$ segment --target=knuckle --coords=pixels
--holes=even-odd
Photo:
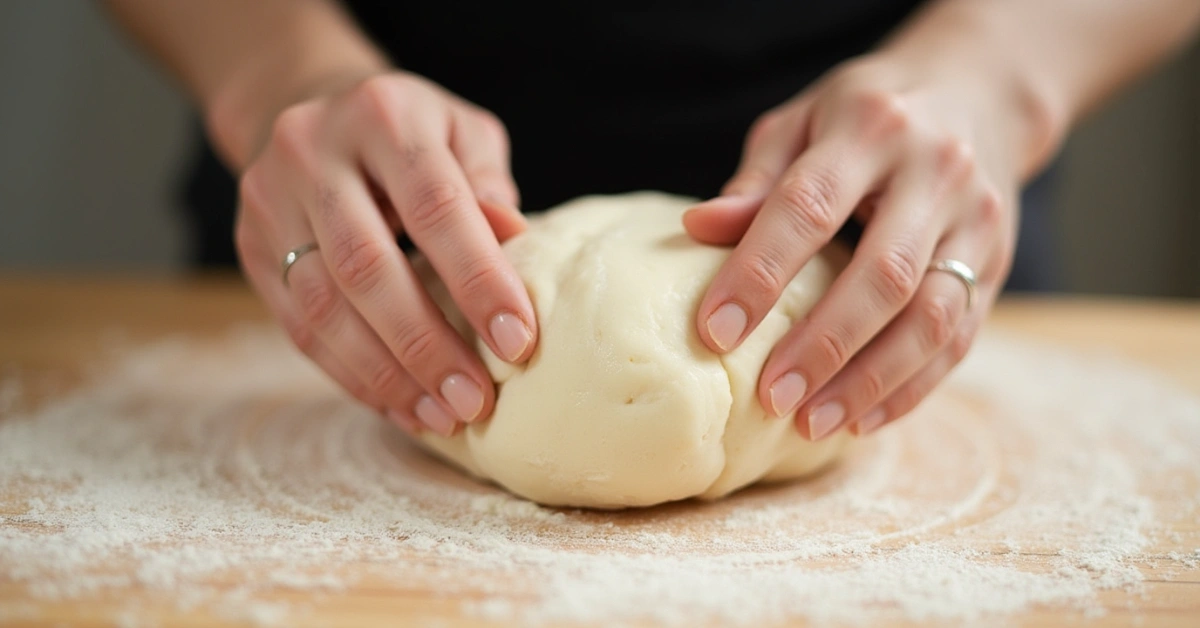
[[[957,322],[954,310],[948,299],[940,296],[928,299],[920,308],[923,334],[928,349],[936,349],[946,345],[951,339]]]
[[[800,178],[785,182],[780,190],[780,201],[788,211],[784,213],[795,221],[794,228],[800,234],[816,233],[825,234],[832,234],[838,227],[836,215],[837,185],[832,176],[823,174],[809,174]]]
[[[375,365],[370,368],[367,383],[367,388],[376,393],[385,396],[401,383],[404,372],[398,365],[390,361],[385,361]]]
[[[742,289],[760,299],[773,301],[781,294],[787,282],[783,265],[776,253],[767,251],[751,256],[743,266],[744,272],[740,283]]]
[[[370,288],[381,274],[387,262],[388,254],[381,245],[371,239],[356,235],[346,235],[333,245],[331,254],[334,274],[340,284],[351,290],[365,290]]]
[[[376,120],[386,119],[390,117],[395,107],[403,102],[405,95],[405,87],[403,82],[393,76],[387,75],[377,75],[365,79],[356,86],[353,92],[353,97],[363,109],[362,113]]]
[[[954,336],[950,343],[950,353],[954,364],[961,362],[967,355],[973,343],[973,334],[969,332],[965,331]]]
[[[966,180],[975,170],[975,155],[973,147],[963,139],[956,137],[948,137],[938,141],[935,151],[936,176],[945,181],[958,182]]]
[[[508,134],[506,126],[500,118],[489,110],[484,109],[480,109],[478,115],[481,125],[485,133],[503,145],[507,145],[508,138]]]
[[[412,109],[413,101],[417,98],[416,94],[417,86],[411,81],[397,75],[378,75],[366,79],[357,85],[351,95],[352,108],[357,115],[374,129],[394,144],[404,146],[407,134],[401,123],[401,113]]]
[[[845,333],[842,329],[834,327],[819,332],[816,338],[816,347],[821,358],[829,365],[835,369],[846,363],[851,355],[850,344]]]
[[[243,210],[255,214],[261,214],[267,205],[264,181],[261,166],[256,163],[246,169],[238,181],[238,194]]]
[[[883,395],[885,391],[885,381],[881,374],[876,370],[872,368],[867,368],[862,371],[860,375],[860,390],[862,398],[865,402],[864,407],[869,407],[876,400],[880,399]]]
[[[990,228],[995,228],[1000,226],[1003,221],[1003,202],[999,193],[993,186],[985,185],[982,194],[982,196],[978,203],[977,211],[980,222]]]
[[[903,96],[887,90],[866,90],[855,95],[854,100],[858,114],[859,129],[864,139],[877,140],[896,135],[908,129],[911,124],[911,113]]]
[[[334,289],[329,285],[323,282],[310,282],[301,289],[298,299],[299,306],[306,320],[317,328],[324,328],[331,322],[338,308],[338,297]]]
[[[890,248],[876,259],[873,274],[875,287],[888,304],[900,304],[908,301],[915,292],[921,277],[921,273],[917,260],[917,255],[912,247],[905,245]]]
[[[406,324],[401,324],[394,343],[396,357],[405,365],[429,365],[435,356],[439,344],[437,331],[430,325],[410,322]]]
[[[424,186],[408,208],[408,216],[411,222],[410,229],[417,232],[437,231],[449,220],[462,205],[465,199],[457,187],[447,182],[436,182]]]
[[[487,256],[483,256],[464,261],[457,278],[461,290],[473,300],[487,293],[492,286],[502,283],[500,267],[496,261]]]
[[[302,103],[285,108],[276,118],[273,123],[270,138],[271,143],[282,155],[295,159],[303,163],[308,162],[314,141],[315,118],[314,114],[315,110],[313,105],[309,103]]]

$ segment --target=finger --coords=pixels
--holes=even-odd
[[[287,290],[295,307],[317,338],[337,356],[373,394],[379,397],[390,411],[401,413],[412,411],[422,390],[357,309],[344,295],[324,263],[320,253],[311,253],[297,261],[292,267]],[[316,236],[309,236],[310,240],[321,240]]]
[[[402,384],[406,372],[447,411],[467,423],[489,414],[495,390],[482,362],[444,318],[439,308],[432,302],[370,200],[369,190],[355,172],[330,173],[335,192],[318,193],[318,206],[309,211],[324,263],[294,269],[293,291],[312,323],[323,332],[337,337],[326,342],[335,348],[358,354],[351,364],[361,363],[376,369],[365,374],[376,389],[392,387],[405,395],[405,403],[416,403]],[[392,407],[401,412],[412,406]],[[386,363],[376,359],[381,355],[388,357]]]
[[[499,119],[487,111],[469,105],[458,108],[452,116],[449,146],[472,190],[479,205],[498,240],[502,242],[524,230],[528,224],[518,208],[519,194],[511,173],[507,132]]]
[[[277,205],[300,201],[292,196],[297,190],[313,204],[330,205],[352,189],[361,192],[359,200],[370,207],[371,192],[357,176],[329,177],[330,185],[312,187],[280,185],[287,175],[285,170],[258,169],[243,175],[241,190],[244,221],[248,227],[243,233],[271,234],[266,238],[251,237],[243,248],[269,252],[261,254],[264,261],[252,272],[261,291],[270,295],[297,343],[305,347],[316,347],[318,342],[350,372],[338,376],[347,386],[366,389],[394,421],[403,422],[395,417],[412,416],[423,392],[421,388],[343,293],[327,269],[323,250],[329,246],[310,228],[302,211],[279,211]],[[286,287],[271,260],[282,259],[286,252],[301,244],[316,241],[322,248],[302,256],[290,266]],[[454,427],[443,421],[428,426],[440,433],[451,433]],[[372,208],[377,219],[382,223],[382,216]]]
[[[857,436],[863,436],[909,413],[934,390],[966,355],[993,304],[999,283],[989,283],[981,293],[982,297],[960,328],[948,345],[925,367],[874,407],[849,426],[850,431]]]
[[[307,322],[314,327],[317,336],[376,395],[385,400],[387,417],[399,425],[415,415],[429,429],[446,436],[453,434],[457,424],[450,412],[434,400],[435,409],[427,407],[432,398],[389,349],[349,301],[340,295],[335,281],[323,264],[313,264],[297,271],[290,283],[292,292]]]
[[[832,139],[814,144],[784,175],[767,199],[742,240],[714,278],[699,308],[698,332],[709,349],[722,353],[737,347],[774,305],[784,288],[807,261],[830,240],[871,186],[881,175],[882,163],[855,148],[852,143]]]
[[[701,242],[717,245],[735,244],[746,232],[767,195],[787,169],[805,149],[807,144],[806,130],[809,106],[805,100],[797,104],[768,112],[759,118],[748,132],[738,169],[722,189],[721,196],[697,205],[684,214],[684,227],[691,236]]]
[[[776,345],[765,364],[759,387],[761,402],[779,416],[787,415],[819,389],[907,305],[915,293],[939,239],[947,228],[949,212],[935,212],[932,204],[930,178],[921,168],[905,168],[888,182],[873,220],[867,227],[851,261],[804,320],[792,328]],[[844,420],[844,406],[821,406],[817,415],[802,417],[823,427],[839,424]]]
[[[297,348],[308,357],[350,395],[382,414],[385,405],[382,399],[365,385],[315,334],[295,305],[291,296],[283,286],[278,267],[265,246],[266,240],[250,218],[246,217],[244,212],[240,212],[236,232],[240,261],[244,274]]]
[[[398,211],[406,232],[426,256],[471,325],[499,358],[516,364],[530,357],[536,342],[537,329],[532,305],[521,279],[502,252],[495,234],[487,223],[455,157],[445,147],[445,137],[435,137],[433,121],[407,135],[393,134],[386,138],[368,141],[366,161]],[[385,258],[378,254],[383,242],[357,241],[352,237],[347,242],[358,250],[342,245],[347,284],[358,284],[349,291],[363,293],[391,274],[370,272],[392,267],[381,263]],[[379,229],[365,230],[365,225],[351,233],[379,233]],[[376,221],[372,216],[358,215],[357,222]]]
[[[953,339],[968,311],[969,293],[962,280],[947,272],[927,271],[913,300],[842,369],[797,411],[797,426],[805,437],[817,440],[856,420],[865,412],[879,403],[933,361]],[[937,248],[933,259],[955,259],[974,269],[982,269],[996,246],[996,234],[975,231],[958,231]],[[979,303],[969,303],[973,310]]]

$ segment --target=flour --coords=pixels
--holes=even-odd
[[[842,464],[808,483],[750,489],[717,504],[685,504],[621,513],[545,509],[468,480],[419,452],[393,430],[343,398],[274,331],[248,327],[219,342],[172,341],[135,349],[110,362],[84,387],[30,410],[13,378],[0,385],[0,583],[16,583],[23,599],[0,599],[0,621],[37,616],[37,600],[83,600],[106,592],[136,590],[175,606],[260,625],[287,625],[362,581],[380,588],[453,598],[463,612],[478,618],[527,624],[576,622],[687,625],[708,621],[749,625],[798,617],[817,622],[868,623],[880,618],[1004,621],[1010,614],[1038,606],[1065,608],[1086,617],[1105,613],[1098,594],[1116,588],[1136,595],[1149,573],[1196,571],[1200,537],[1171,523],[1193,521],[1200,498],[1200,399],[1120,360],[1042,349],[1011,338],[986,334],[949,384],[909,419],[861,442]],[[108,619],[123,626],[154,625],[139,596],[121,593],[127,603]],[[304,606],[278,594],[281,590],[303,592]]]

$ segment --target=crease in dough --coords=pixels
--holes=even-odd
[[[423,257],[412,262],[451,324],[478,348],[499,389],[493,416],[447,439],[427,431],[419,439],[425,447],[477,477],[495,482],[520,496],[549,505],[610,508],[650,505],[690,498],[715,499],[755,482],[803,477],[830,464],[847,444],[843,433],[813,444],[801,438],[789,418],[770,418],[758,402],[756,390],[760,369],[775,342],[814,304],[849,257],[833,247],[816,256],[788,286],[778,304],[736,350],[720,356],[705,348],[693,324],[700,298],[731,249],[697,244],[682,231],[682,212],[697,200],[654,192],[636,192],[623,195],[582,197],[531,219],[529,230],[505,243],[504,250],[528,288],[539,322],[539,346],[525,366],[512,366],[495,357],[473,332]]]

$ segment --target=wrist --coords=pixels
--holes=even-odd
[[[908,69],[908,74],[921,83],[931,82],[968,106],[972,122],[995,125],[1003,133],[997,137],[1009,143],[1008,151],[1014,175],[1023,180],[1031,178],[1057,151],[1069,127],[1070,117],[1068,104],[1034,59],[1022,52],[1019,28],[1003,11],[1003,3],[977,2],[936,2],[908,26],[886,41],[875,54]]]

